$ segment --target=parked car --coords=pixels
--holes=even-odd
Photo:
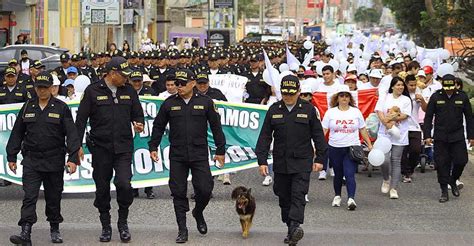
[[[25,49],[28,53],[29,58],[33,60],[40,60],[46,67],[46,69],[50,70],[55,68],[61,65],[60,60],[60,55],[69,51],[68,49],[52,47],[50,46],[36,45],[26,44],[24,45],[12,45],[0,48],[0,70],[2,73],[8,67],[8,63],[11,59],[16,58],[20,63],[21,55],[20,56],[21,50]]]

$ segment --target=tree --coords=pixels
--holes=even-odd
[[[277,11],[279,8],[279,4],[278,0],[265,0],[264,3],[264,14],[266,18],[274,18],[278,16],[278,12]]]
[[[474,8],[474,2],[467,0],[382,0],[385,6],[390,8],[396,19],[398,26],[402,32],[412,35],[420,45],[430,48],[440,47],[442,45],[444,36],[463,37],[474,37],[474,15],[471,13]]]
[[[356,11],[354,18],[355,21],[362,24],[365,27],[369,27],[370,25],[377,24],[379,21],[382,13],[373,8],[359,7]]]
[[[258,18],[259,14],[259,8],[257,4],[254,4],[254,0],[239,0],[238,3],[238,19],[253,18]]]

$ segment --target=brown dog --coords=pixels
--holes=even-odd
[[[242,237],[247,238],[249,234],[250,227],[251,227],[256,207],[255,198],[251,194],[251,189],[247,189],[246,187],[240,186],[234,189],[232,193],[232,199],[236,201],[236,211],[240,218],[242,229]]]

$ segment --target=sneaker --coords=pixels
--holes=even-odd
[[[335,196],[333,200],[332,205],[334,207],[340,207],[341,203],[341,197],[339,196]]]
[[[352,211],[356,209],[357,206],[354,200],[355,199],[349,198],[347,203],[348,209],[348,210]]]
[[[264,186],[269,186],[272,182],[273,181],[271,176],[269,175],[267,175],[263,181],[262,184]]]
[[[412,181],[411,177],[409,176],[403,176],[403,178],[402,182],[405,183],[411,183]]]
[[[307,195],[306,193],[305,198],[306,203],[309,203],[308,193]]]
[[[325,170],[321,170],[323,171],[320,171],[319,176],[319,180],[326,180],[327,178],[327,174]]]
[[[390,188],[390,184],[389,181],[386,181],[384,180],[381,187],[381,192],[385,194],[389,192]]]
[[[219,174],[217,180],[222,182],[224,178],[224,176],[222,173],[220,176]]]
[[[390,189],[390,199],[397,199],[399,198],[397,190],[394,189]]]
[[[458,180],[456,180],[456,184],[459,190],[460,190],[464,187],[464,183],[462,181]]]
[[[449,190],[453,189],[450,187],[452,186],[448,184],[448,190]]]
[[[329,168],[329,173],[331,177],[334,177],[335,176],[334,169],[333,168]]]
[[[223,184],[226,185],[230,185],[231,183],[230,178],[230,174],[224,174],[223,177],[224,175],[223,180]]]

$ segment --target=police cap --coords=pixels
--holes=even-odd
[[[48,87],[52,86],[53,82],[53,78],[50,73],[46,72],[42,72],[37,75],[36,80],[34,84],[35,87]]]

